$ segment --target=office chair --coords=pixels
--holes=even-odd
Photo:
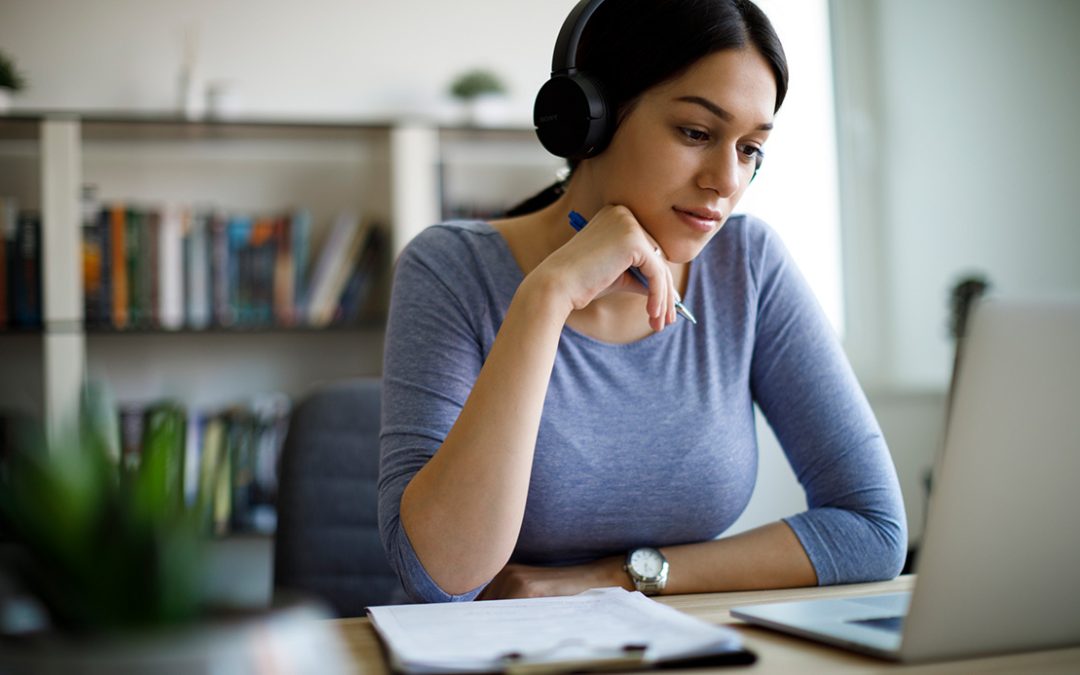
[[[379,538],[377,519],[377,485],[379,456],[380,380],[371,378],[344,381],[321,387],[301,401],[292,413],[279,465],[278,524],[274,549],[274,586],[276,595],[283,591],[298,592],[321,599],[338,617],[363,616],[365,606],[406,602],[406,597],[397,577],[387,561]]]

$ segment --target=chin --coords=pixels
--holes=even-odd
[[[690,262],[698,256],[703,249],[705,244],[696,245],[688,243],[683,243],[680,245],[675,246],[670,249],[663,247],[666,259],[671,263],[678,264],[685,264]]]

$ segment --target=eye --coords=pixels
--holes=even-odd
[[[747,161],[753,161],[758,165],[760,165],[764,157],[764,153],[761,148],[750,144],[745,144],[738,147],[739,151]]]
[[[695,143],[703,143],[710,140],[710,136],[708,132],[699,129],[681,126],[677,128],[680,134],[681,134],[688,140]]]

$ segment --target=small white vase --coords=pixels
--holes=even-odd
[[[11,89],[0,87],[0,114],[6,114],[11,110],[13,97],[13,92]]]

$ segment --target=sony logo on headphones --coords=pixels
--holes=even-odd
[[[538,123],[545,123],[554,122],[558,120],[559,115],[557,113],[555,114],[541,116],[537,119]]]

